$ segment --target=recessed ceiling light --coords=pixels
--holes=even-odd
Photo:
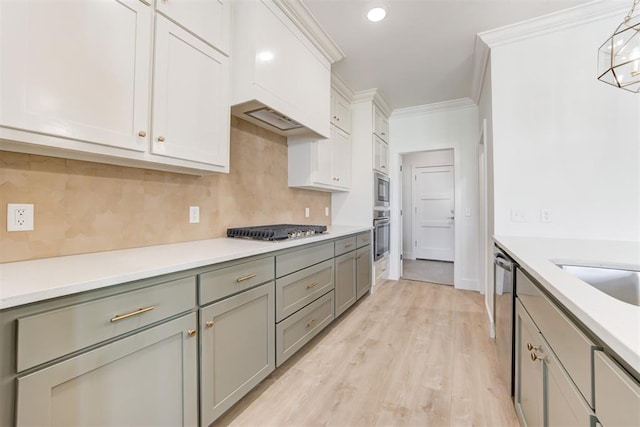
[[[381,6],[376,6],[372,8],[367,12],[367,19],[372,22],[378,22],[384,19],[387,13],[387,9]]]

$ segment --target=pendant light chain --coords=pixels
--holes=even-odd
[[[629,20],[633,15],[636,7],[640,2],[640,0],[634,0],[633,3],[631,10],[629,12],[625,18],[625,22]]]

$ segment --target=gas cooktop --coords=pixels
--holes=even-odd
[[[255,226],[249,227],[227,228],[227,237],[236,237],[260,240],[274,241],[278,240],[293,239],[312,236],[316,234],[320,234],[326,231],[328,227],[321,225],[304,225],[282,224],[277,224],[273,225]]]

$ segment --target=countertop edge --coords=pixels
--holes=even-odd
[[[327,232],[317,236],[279,242],[267,242],[233,238],[219,238],[102,252],[32,260],[0,264],[0,310],[6,309],[130,282],[245,258],[335,239],[372,230],[371,226],[328,226]],[[104,267],[111,261],[129,260],[133,257],[139,257],[142,262],[140,267],[135,263],[129,263],[122,267],[114,267],[112,271]],[[66,279],[55,274],[73,269],[79,265],[83,266],[85,273],[68,274]],[[211,252],[203,254],[197,252],[208,248]],[[177,256],[175,262],[167,261],[173,255]],[[191,250],[198,255],[184,256]],[[40,272],[41,269],[54,270],[49,273]],[[156,257],[157,262],[149,258]]]

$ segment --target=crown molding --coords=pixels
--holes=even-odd
[[[539,17],[491,30],[480,33],[476,36],[490,48],[491,48],[534,37],[563,30],[594,21],[620,15],[621,21],[630,8],[629,1],[611,0],[597,0],[592,2]]]
[[[471,94],[471,99],[478,105],[482,94],[482,89],[484,81],[486,77],[487,66],[490,58],[490,47],[478,36],[476,36],[474,51],[474,57],[472,81]]]
[[[343,96],[346,97],[349,102],[352,102],[354,95],[353,91],[344,81],[338,74],[332,72],[331,77],[331,86],[336,90]]]
[[[391,115],[392,109],[390,105],[386,99],[377,88],[375,88],[366,90],[353,93],[352,103],[371,102],[375,104],[387,117]]]
[[[458,99],[435,103],[398,109],[394,110],[392,114],[392,118],[405,117],[410,117],[419,115],[461,109],[472,107],[476,107],[476,103],[470,98],[462,98]]]
[[[308,37],[310,41],[323,55],[330,63],[334,63],[344,58],[345,54],[337,45],[325,30],[321,26],[317,20],[301,0],[272,0],[303,33]]]

